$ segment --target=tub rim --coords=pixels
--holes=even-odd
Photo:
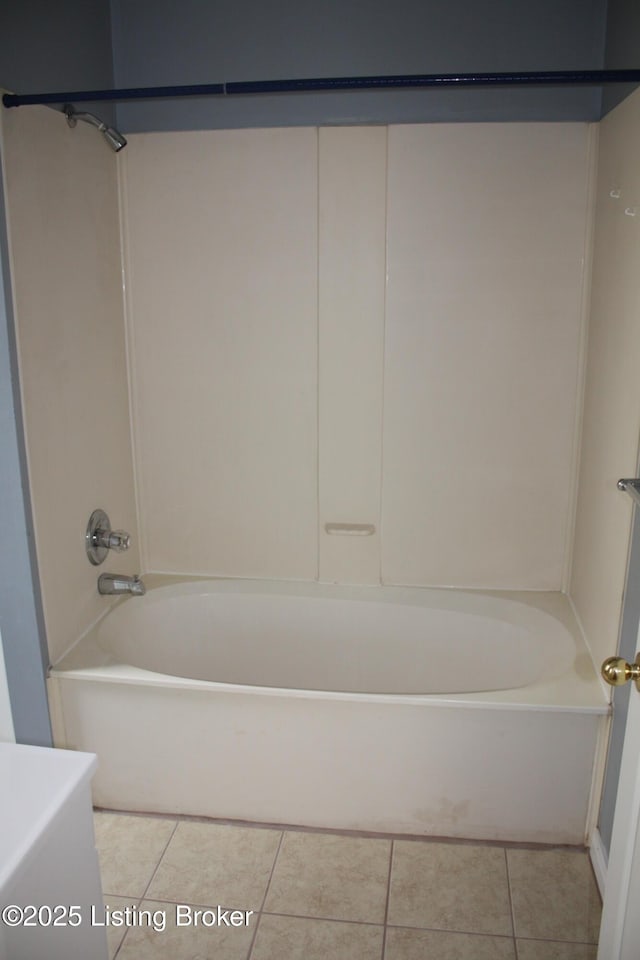
[[[223,694],[405,704],[427,706],[524,710],[548,710],[594,714],[608,714],[611,709],[568,598],[557,592],[490,591],[386,585],[338,585],[307,581],[273,581],[237,578],[196,578],[154,574],[144,576],[150,596],[181,585],[180,594],[200,593],[206,585],[226,588],[221,592],[250,593],[356,599],[434,607],[433,599],[441,600],[446,610],[469,598],[482,607],[491,601],[506,601],[549,616],[563,627],[574,641],[576,652],[573,667],[558,676],[537,681],[527,686],[483,692],[411,694],[328,691],[229,683],[180,677],[131,666],[116,659],[101,648],[96,641],[97,630],[105,617],[125,603],[137,602],[138,598],[124,598],[108,606],[105,611],[57,662],[49,668],[49,676],[58,680],[115,683]]]

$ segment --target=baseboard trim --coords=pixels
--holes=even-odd
[[[589,850],[590,858],[601,897],[604,899],[608,864],[608,857],[598,828],[596,827],[591,834]]]

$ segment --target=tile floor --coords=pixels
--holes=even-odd
[[[96,835],[105,899],[111,917],[135,917],[137,922],[107,927],[111,960],[209,960],[503,960],[595,960],[601,906],[587,853],[568,849],[525,849],[472,843],[358,837],[339,834],[230,825],[182,819],[95,812]],[[217,907],[238,912],[217,915]]]

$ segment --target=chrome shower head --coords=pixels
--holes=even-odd
[[[102,130],[103,136],[114,151],[117,152],[124,148],[127,144],[127,141],[123,135],[115,128],[105,126]]]
[[[68,124],[72,128],[76,126],[78,119],[95,126],[100,131],[111,148],[116,152],[120,151],[127,143],[125,137],[114,128],[108,126],[95,115],[87,112],[80,112],[76,110],[72,104],[65,104],[63,108]]]

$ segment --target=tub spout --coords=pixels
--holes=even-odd
[[[116,595],[120,594],[145,595],[145,585],[138,575],[133,576],[129,576],[104,573],[98,579],[98,590],[101,595]]]

